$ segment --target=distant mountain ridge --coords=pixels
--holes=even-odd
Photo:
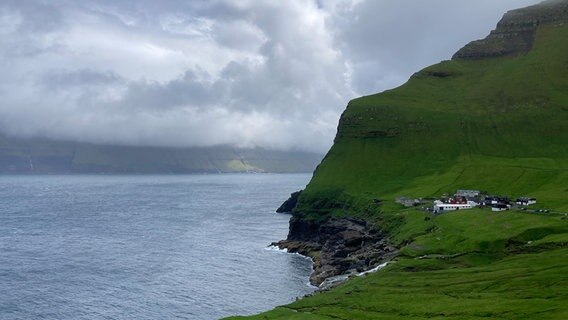
[[[228,146],[175,148],[163,147],[117,146],[44,139],[26,139],[9,137],[5,135],[0,135],[0,174],[57,174],[80,173],[202,173],[291,173],[312,172],[323,156],[319,154],[299,151],[281,151],[258,148],[242,149]]]

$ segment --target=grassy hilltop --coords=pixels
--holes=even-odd
[[[319,221],[328,217],[355,216],[374,222],[400,250],[399,256],[380,272],[352,280],[337,288],[254,317],[262,319],[568,319],[568,1],[556,0],[508,13],[487,39],[471,43],[455,55],[453,59],[427,68],[413,75],[406,84],[396,89],[351,101],[341,119],[334,145],[318,168],[295,209],[295,219]],[[404,208],[393,201],[397,196],[436,197],[458,189],[477,189],[508,196],[530,196],[538,198],[536,209],[551,210],[548,214],[513,211],[499,213],[477,209],[434,216],[414,208]]]

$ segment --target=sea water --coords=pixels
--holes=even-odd
[[[0,176],[0,319],[216,319],[223,316],[253,314],[284,304],[313,291],[307,280],[312,268],[310,261],[300,256],[267,249],[267,244],[287,237],[289,215],[275,214],[274,209],[293,192],[304,187],[311,177],[306,174],[227,174],[221,175],[98,176]]]

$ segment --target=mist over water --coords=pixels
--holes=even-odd
[[[215,319],[223,316],[257,313],[291,301],[314,290],[308,284],[311,262],[299,256],[265,249],[269,243],[286,237],[289,216],[275,214],[274,210],[290,193],[304,187],[311,176],[305,174],[287,175],[256,175],[115,176],[0,176],[0,306],[0,319]]]

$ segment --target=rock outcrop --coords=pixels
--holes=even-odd
[[[485,39],[471,42],[455,54],[452,59],[481,59],[491,57],[500,57],[524,54],[530,51],[533,45],[537,28],[541,25],[550,24],[552,25],[568,23],[568,0],[549,0],[537,5],[521,9],[509,11],[498,24],[496,28]]]
[[[315,285],[320,285],[325,279],[336,276],[356,272],[362,272],[372,268],[391,258],[397,253],[397,249],[389,244],[385,236],[366,221],[354,218],[343,218],[329,217],[322,221],[306,220],[298,216],[292,216],[290,223],[290,231],[287,239],[273,244],[292,253],[299,253],[312,258],[314,262],[314,271],[310,278],[310,282]]]
[[[290,196],[290,198],[285,201],[276,211],[278,213],[291,213],[296,206],[298,202],[299,197],[301,194],[303,190],[299,190],[301,191],[293,192]]]

